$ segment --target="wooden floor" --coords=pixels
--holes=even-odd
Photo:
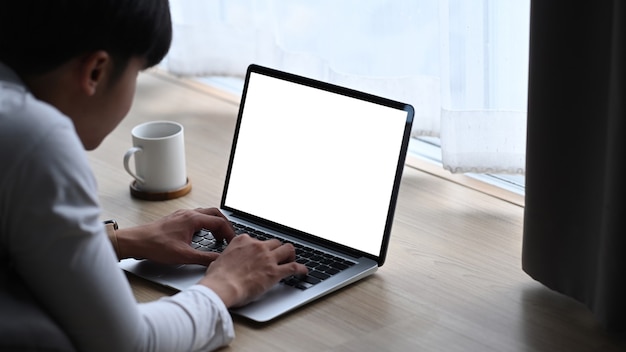
[[[547,289],[527,276],[521,269],[523,207],[488,195],[412,167],[405,167],[387,262],[376,274],[346,290],[340,291],[266,326],[258,326],[236,319],[237,339],[225,350],[242,351],[271,350],[298,351],[607,351],[626,351],[626,339],[604,333],[588,310],[579,303]],[[101,197],[106,216],[116,215],[121,224],[140,223],[163,214],[168,207],[162,204],[144,205],[141,212],[130,210],[120,213],[120,209],[138,203],[128,199],[127,177],[121,169],[121,156],[130,143],[129,127],[140,120],[177,116],[182,123],[206,136],[199,140],[186,140],[188,147],[203,145],[206,156],[196,154],[188,170],[194,186],[193,195],[176,204],[192,207],[218,204],[224,171],[237,109],[235,104],[156,73],[145,73],[140,76],[136,101],[128,120],[95,151],[90,154],[102,191]],[[133,283],[147,288],[134,290],[139,301],[147,301],[172,292],[142,283],[131,277]],[[208,115],[203,123],[192,122],[192,115]],[[198,161],[206,157],[213,165],[200,165]],[[117,157],[113,165],[106,160],[111,153]],[[297,347],[287,347],[280,339],[294,343]]]

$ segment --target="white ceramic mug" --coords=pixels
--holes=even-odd
[[[125,169],[135,180],[135,185],[138,190],[150,193],[175,191],[187,185],[186,167],[184,143],[184,130],[181,124],[170,121],[151,121],[136,126],[131,130],[133,145],[125,154],[123,160]],[[133,155],[135,160],[135,171],[131,170],[129,163]]]

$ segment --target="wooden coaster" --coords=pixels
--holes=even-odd
[[[144,191],[139,189],[136,184],[136,180],[133,180],[130,185],[130,191],[132,196],[139,199],[151,201],[158,201],[169,200],[181,197],[189,193],[191,189],[191,183],[189,179],[187,179],[187,184],[180,188],[172,191],[162,192],[152,192]]]

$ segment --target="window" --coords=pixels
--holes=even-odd
[[[497,175],[503,173],[518,174],[505,179],[522,185],[525,160],[525,134],[530,0],[395,0],[311,1],[233,0],[209,1],[179,0],[171,2],[174,24],[174,42],[166,63],[167,69],[177,74],[203,76],[220,76],[210,82],[237,90],[237,77],[242,77],[248,64],[257,63],[402,101],[412,104],[416,111],[413,133],[416,145],[424,141],[437,145],[443,167],[453,172]]]

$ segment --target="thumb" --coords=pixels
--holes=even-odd
[[[208,252],[196,251],[195,255],[193,257],[193,262],[190,264],[198,264],[202,265],[207,266],[215,261],[221,255],[218,253],[212,252]]]
[[[187,258],[188,264],[197,264],[207,266],[217,259],[220,254],[215,252],[203,251],[191,248],[186,248],[185,251],[186,251],[185,256]]]

